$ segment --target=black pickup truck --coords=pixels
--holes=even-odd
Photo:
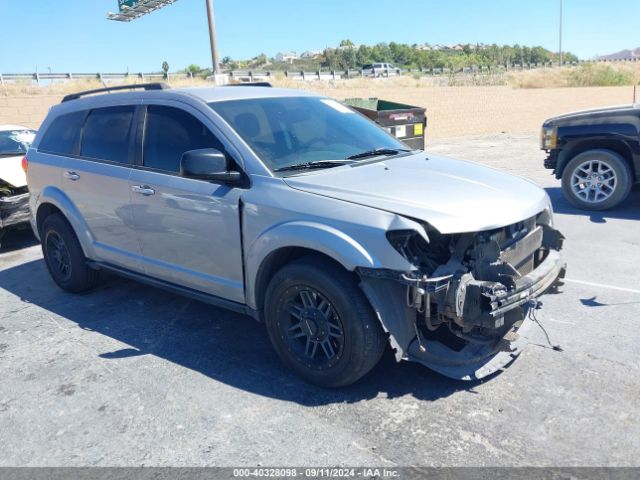
[[[568,201],[578,208],[590,210],[604,210],[614,207],[626,199],[630,192],[633,184],[640,181],[640,105],[603,108],[572,113],[552,118],[544,122],[541,135],[541,148],[549,153],[544,164],[547,169],[553,169],[557,178],[562,180],[563,191]]]

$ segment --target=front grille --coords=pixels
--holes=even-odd
[[[534,216],[523,221],[479,235],[479,242],[495,241],[500,247],[500,260],[511,265],[517,270],[520,275],[526,275],[534,270],[534,264],[535,252],[541,248],[543,237],[543,231],[542,227],[536,225],[536,217]]]
[[[503,250],[500,257],[502,261],[511,265],[522,275],[526,275],[534,269],[534,253],[541,248],[543,239],[543,227],[537,226],[528,234],[522,239],[518,240],[507,249]]]

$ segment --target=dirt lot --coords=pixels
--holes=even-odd
[[[348,81],[325,82],[275,81],[276,85],[313,90],[325,95],[340,99],[352,97],[377,97],[421,106],[427,109],[429,121],[427,134],[430,139],[438,139],[469,135],[529,132],[537,131],[546,118],[566,112],[601,106],[632,103],[633,87],[552,88],[538,89],[516,89],[506,86],[484,87],[428,87],[410,78],[396,79],[356,79]],[[0,124],[22,124],[37,129],[51,105],[59,103],[62,95],[47,95],[47,88],[42,88],[39,95],[17,96],[2,96],[0,90]],[[80,85],[77,89],[96,88],[98,85]]]
[[[558,183],[541,168],[542,154],[537,148],[537,134],[474,137],[433,143],[429,151],[464,157],[526,176],[546,188],[554,201],[559,229],[568,237],[565,251],[570,273],[561,295],[547,296],[541,321],[559,352],[550,349],[542,331],[535,330],[533,344],[505,371],[478,384],[450,381],[418,365],[395,363],[389,354],[363,382],[334,392],[311,387],[284,369],[269,345],[264,327],[247,318],[116,277],[109,277],[96,291],[79,297],[62,293],[49,279],[38,247],[27,233],[9,236],[0,255],[0,466],[105,465],[377,465],[381,466],[522,465],[550,466],[611,465],[640,466],[640,417],[638,408],[640,339],[637,320],[640,316],[640,292],[638,288],[640,191],[618,210],[592,215],[570,208],[559,193]]]

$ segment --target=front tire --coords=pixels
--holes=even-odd
[[[562,186],[565,197],[575,207],[586,210],[606,210],[616,206],[626,199],[631,190],[632,182],[632,173],[626,161],[619,155],[609,150],[591,150],[578,155],[571,160],[565,167],[562,178]]]
[[[42,250],[47,268],[52,278],[59,287],[68,292],[77,293],[89,290],[95,286],[99,277],[99,272],[89,267],[79,242],[70,224],[61,214],[56,213],[47,217],[43,223],[42,230]]]
[[[354,279],[345,270],[329,261],[315,257],[305,257],[283,267],[271,280],[266,292],[265,311],[265,321],[270,339],[277,353],[285,364],[310,383],[331,388],[344,386],[355,382],[371,370],[381,358],[386,342],[385,335],[371,307]]]

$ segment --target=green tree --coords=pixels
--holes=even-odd
[[[186,72],[191,74],[194,76],[198,74],[202,71],[202,68],[199,66],[195,64],[191,64],[186,68]]]

